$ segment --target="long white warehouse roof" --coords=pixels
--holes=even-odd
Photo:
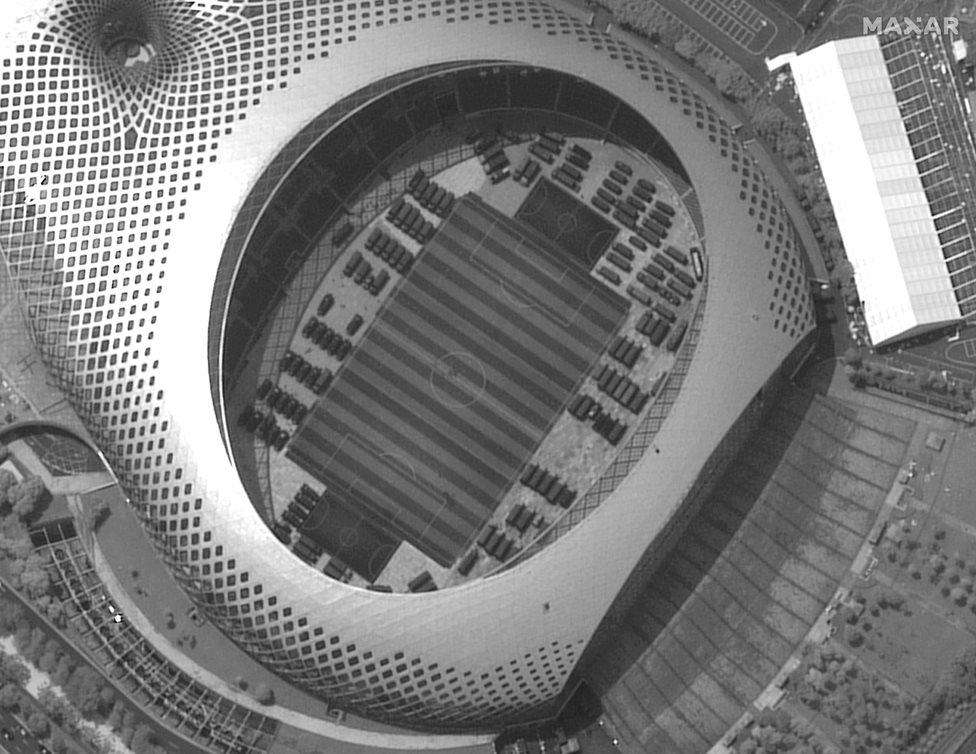
[[[791,64],[794,81],[806,118],[848,257],[852,264],[869,332],[876,346],[907,334],[957,320],[961,316],[924,189],[877,36],[866,36],[831,42],[796,57]]]

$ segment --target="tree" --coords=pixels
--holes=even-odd
[[[4,555],[17,561],[26,559],[34,550],[27,530],[23,523],[15,516],[0,517],[0,551]]]
[[[0,709],[8,712],[16,710],[19,706],[21,699],[21,687],[17,684],[8,682],[0,686]]]
[[[845,640],[850,646],[855,648],[859,647],[864,643],[865,639],[864,635],[852,625],[846,625],[844,632]]]
[[[751,737],[744,740],[738,747],[739,754],[757,754],[760,750],[760,744],[753,738]]]
[[[126,712],[127,706],[121,699],[116,699],[108,716],[107,715],[106,724],[114,731],[118,731],[121,727],[124,713]]]
[[[123,743],[128,746],[131,742],[135,733],[136,722],[136,718],[134,714],[130,709],[126,709],[122,716],[118,734]]]
[[[856,369],[861,367],[863,361],[862,356],[859,350],[851,346],[845,350],[843,358],[843,363]]]
[[[2,599],[0,602],[0,632],[4,635],[10,635],[15,630],[18,622],[25,617],[24,609],[20,604],[8,599]]]
[[[107,716],[114,707],[116,700],[115,692],[112,686],[103,683],[98,695],[99,712],[103,715]]]
[[[694,66],[704,73],[710,80],[714,82],[722,64],[717,58],[708,51],[703,49],[694,57],[693,62]]]
[[[806,172],[812,169],[807,152],[806,144],[797,134],[790,132],[785,135],[782,141],[780,151],[783,156],[788,159],[792,159],[804,164],[807,169]]]
[[[151,754],[157,750],[156,740],[150,727],[144,723],[140,723],[134,730],[132,739],[129,745],[134,754]]]
[[[45,651],[40,657],[37,663],[37,666],[39,670],[50,675],[56,670],[60,652],[51,652]]]
[[[63,735],[59,731],[55,731],[52,735],[49,743],[49,747],[52,753],[53,754],[66,754],[69,750],[69,746]]]
[[[741,102],[748,98],[754,92],[754,87],[750,78],[739,68],[726,63],[717,71],[715,81],[718,88],[722,93],[735,102]]]
[[[51,682],[55,685],[63,688],[70,678],[74,668],[73,662],[67,654],[61,656],[54,671],[51,675]]]
[[[791,724],[790,715],[783,709],[773,710],[768,708],[763,710],[757,715],[756,720],[757,724],[764,727],[771,727],[777,730],[783,731],[790,730]]]
[[[40,477],[36,475],[30,475],[9,490],[7,494],[7,500],[15,514],[22,520],[28,519],[34,512],[46,491],[44,484]]]
[[[22,619],[18,624],[13,635],[14,645],[18,650],[28,645],[33,627],[26,619]]]
[[[785,115],[781,110],[764,99],[751,98],[745,106],[750,112],[752,122],[757,132],[764,138],[778,140],[780,134],[785,132],[788,121]]]
[[[79,719],[78,713],[68,701],[49,687],[43,687],[37,695],[37,701],[55,723],[65,729],[71,729],[77,726]]]
[[[899,593],[893,590],[887,590],[879,597],[879,605],[883,608],[888,609],[892,609],[896,611],[900,611],[904,605],[904,597]]]
[[[50,725],[46,716],[37,710],[33,710],[26,718],[25,722],[28,729],[38,738],[46,738],[50,733]]]
[[[57,600],[51,600],[44,608],[46,617],[55,625],[61,628],[65,628],[67,624],[67,618],[63,604]]]
[[[20,586],[33,598],[37,598],[49,591],[51,584],[51,578],[47,567],[50,562],[49,556],[38,553],[32,553],[23,563],[23,567],[20,576]]]
[[[30,641],[26,647],[21,648],[22,655],[30,664],[37,665],[43,653],[44,653],[48,638],[45,630],[38,626],[33,628],[30,637]]]
[[[867,378],[863,370],[847,365],[845,368],[845,372],[851,384],[856,388],[864,388],[867,383]]]
[[[690,61],[694,59],[701,50],[701,45],[693,40],[689,35],[683,34],[676,42],[674,46],[674,52],[681,57]]]
[[[0,680],[4,683],[11,682],[20,685],[24,685],[30,677],[30,673],[27,667],[18,656],[5,653],[0,654]]]
[[[8,494],[10,489],[17,484],[17,478],[8,468],[0,468],[0,505],[5,504],[8,500]]]
[[[87,501],[82,511],[85,525],[94,532],[108,517],[110,513],[110,506],[107,500],[101,497],[93,497]],[[138,571],[133,571],[133,578],[138,578]]]
[[[256,701],[263,705],[270,705],[274,703],[275,697],[273,690],[267,682],[261,682],[254,688],[253,695]]]
[[[87,718],[93,718],[97,715],[106,714],[108,710],[102,711],[100,695],[104,682],[103,678],[89,666],[82,665],[75,668],[68,681],[62,688],[66,697],[76,708],[81,715]]]

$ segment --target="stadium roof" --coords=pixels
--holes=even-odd
[[[209,619],[284,679],[375,719],[426,728],[478,731],[536,714],[559,699],[584,651],[625,582],[654,543],[670,541],[686,499],[696,500],[700,471],[706,481],[744,411],[749,417],[761,401],[761,389],[787,358],[804,351],[813,322],[800,256],[786,210],[720,113],[658,60],[586,25],[582,18],[542,0],[449,2],[436,14],[416,13],[416,5],[360,2],[355,23],[339,22],[335,2],[305,3],[300,23],[290,5],[275,2],[131,3],[158,53],[144,66],[125,70],[102,50],[104,26],[121,6],[108,0],[50,4],[43,25],[32,16],[23,21],[0,3],[0,27],[23,24],[22,42],[3,63],[14,72],[0,83],[0,95],[13,99],[51,95],[44,107],[11,106],[0,142],[6,181],[0,191],[17,223],[0,223],[0,243],[52,378],[65,387],[126,489],[167,565]],[[549,525],[560,537],[515,568],[447,589],[419,594],[383,594],[345,584],[306,564],[275,538],[255,509],[227,451],[213,397],[210,345],[223,331],[201,323],[226,321],[217,293],[229,286],[250,232],[287,172],[328,136],[344,147],[326,154],[321,180],[350,197],[349,166],[373,149],[397,149],[368,128],[360,134],[347,126],[366,103],[391,104],[392,115],[425,119],[424,134],[463,105],[456,77],[469,68],[487,84],[469,91],[513,93],[490,80],[505,68],[559,72],[549,106],[604,132],[618,121],[637,160],[660,148],[632,144],[648,138],[672,147],[695,190],[682,195],[701,207],[708,287],[657,401],[618,456],[621,472]],[[444,109],[412,110],[417,103],[397,99],[408,83],[434,77]],[[144,189],[119,191],[99,171],[118,170],[120,181],[146,181]],[[78,106],[78,125],[58,119],[57,108]],[[89,168],[59,172],[50,166],[61,159]],[[49,144],[51,154],[28,148],[28,140]],[[544,93],[516,106],[536,107]],[[470,113],[489,109],[479,98]],[[634,117],[618,103],[634,103]]]
[[[960,319],[961,314],[946,265],[937,228],[877,36],[866,36],[827,43],[792,60],[791,68],[843,240],[854,271],[870,336],[876,345]]]

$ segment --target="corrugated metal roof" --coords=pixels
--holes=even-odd
[[[874,344],[884,343],[918,328],[953,321],[961,317],[935,226],[877,37],[866,36],[828,43],[793,59],[792,71],[849,260],[853,266],[869,332]]]

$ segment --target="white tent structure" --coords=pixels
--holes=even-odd
[[[962,317],[943,254],[938,233],[877,36],[866,36],[830,42],[792,59],[791,70],[849,259],[852,264],[871,340],[876,346],[956,322]]]

